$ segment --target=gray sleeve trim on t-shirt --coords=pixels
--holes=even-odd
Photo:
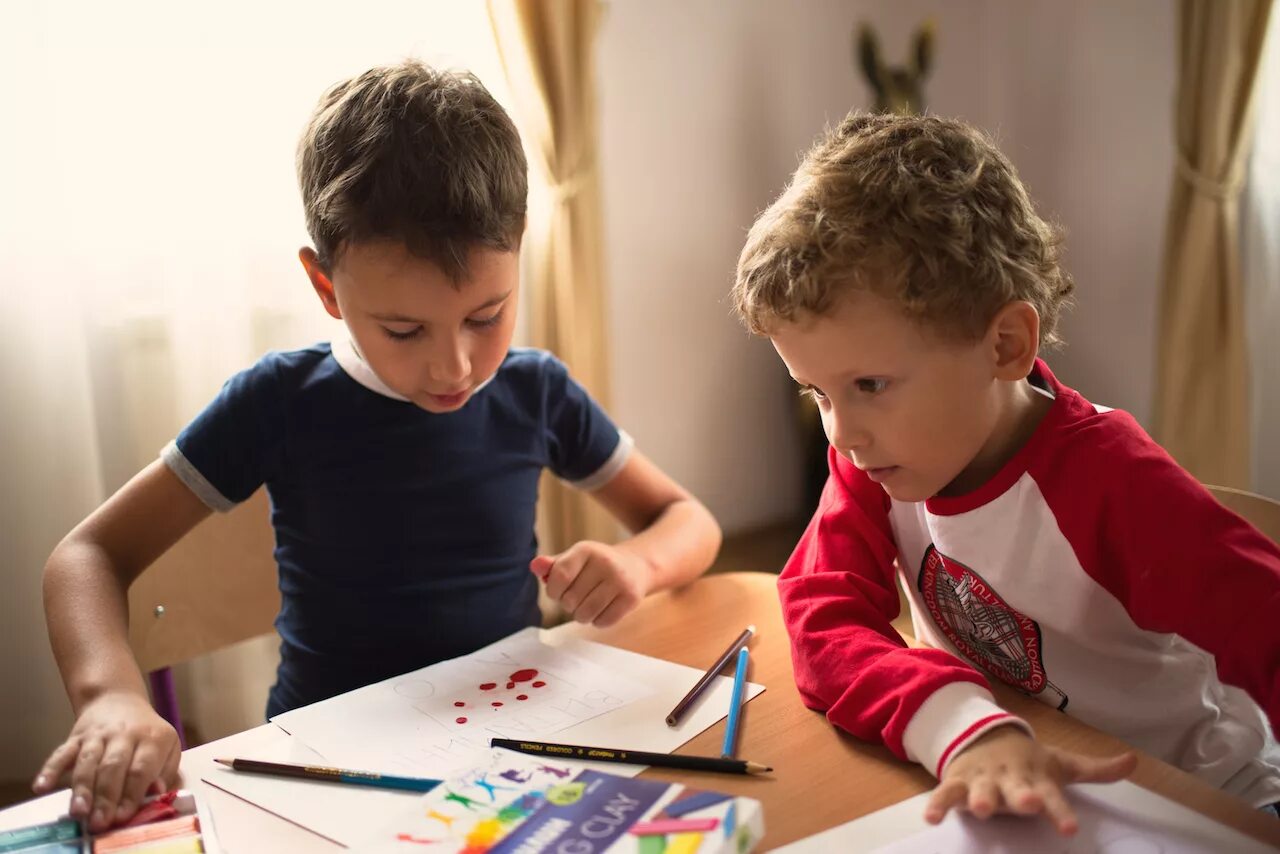
[[[619,441],[611,455],[596,471],[584,478],[574,481],[565,481],[571,486],[577,489],[588,492],[601,488],[614,478],[625,466],[629,459],[634,448],[634,439],[623,430],[619,430]]]
[[[235,507],[236,503],[223,496],[185,456],[174,441],[170,441],[161,451],[160,456],[173,473],[205,504],[211,509],[218,512],[227,512]]]

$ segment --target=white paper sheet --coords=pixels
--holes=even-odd
[[[439,778],[469,765],[494,737],[550,740],[551,736],[581,722],[623,707],[653,690],[642,678],[609,670],[567,651],[542,644],[537,628],[530,628],[469,654],[381,682],[272,718],[273,722],[337,765],[382,773]]]
[[[676,728],[666,727],[665,716],[703,674],[700,670],[599,644],[575,639],[551,630],[541,632],[543,655],[552,661],[576,659],[580,674],[603,670],[631,684],[635,699],[554,733],[554,739],[525,733],[526,738],[658,752],[671,752],[727,715],[733,679],[723,675],[717,678]],[[348,847],[404,812],[404,805],[421,795],[262,776],[214,768],[200,774],[206,782]],[[372,743],[374,752],[388,749],[376,729],[388,714],[375,712],[365,717],[363,709],[343,705],[341,715],[321,722],[322,739],[338,731],[339,738],[332,739],[346,759],[316,750],[297,735],[290,737],[282,733],[279,742],[241,758],[348,767],[359,770],[388,770],[373,767],[375,752],[363,753],[361,746]],[[489,751],[487,741],[481,751],[448,757],[429,766],[414,765],[410,772],[397,765],[396,773],[439,778],[469,764]],[[362,690],[277,717],[275,722],[311,731],[312,726],[296,727],[301,712],[315,710],[366,690]],[[596,763],[581,763],[616,775],[633,776],[644,766]],[[760,694],[765,687],[749,682],[744,688],[744,702]],[[450,661],[432,667],[431,685],[442,686],[434,671]],[[538,629],[512,637],[536,639]],[[451,707],[455,700],[435,694]],[[440,703],[430,707],[439,715]],[[548,668],[549,672],[561,673],[561,668]]]
[[[1079,818],[1079,831],[1072,837],[1060,837],[1043,818],[1000,816],[984,821],[952,813],[938,826],[929,826],[922,817],[929,794],[921,795],[775,850],[780,854],[830,854],[834,851],[882,854],[979,854],[1020,854],[1025,851],[1046,854],[1263,854],[1273,849],[1182,806],[1126,781],[1113,784],[1081,784],[1070,787],[1068,796]]]

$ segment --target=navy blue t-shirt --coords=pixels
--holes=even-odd
[[[323,344],[292,352],[273,352],[227,382],[213,402],[161,454],[172,470],[214,510],[228,510],[266,484],[271,502],[282,605],[277,621],[282,659],[268,704],[268,716],[474,650],[539,621],[536,580],[527,567],[536,552],[534,524],[539,475],[544,468],[587,489],[602,485],[625,464],[631,443],[551,353],[512,348],[494,377],[457,412],[430,413],[388,391],[346,343],[335,349]]]

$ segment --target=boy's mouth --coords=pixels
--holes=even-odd
[[[889,466],[885,467],[879,467],[867,468],[863,470],[870,480],[876,483],[882,483],[894,474],[900,468],[897,466]]]
[[[435,405],[442,408],[452,408],[461,405],[467,398],[470,390],[464,390],[456,393],[443,395],[428,393],[427,395],[431,402]]]

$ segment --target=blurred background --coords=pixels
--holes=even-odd
[[[918,82],[928,112],[963,118],[989,131],[1018,168],[1042,214],[1063,224],[1079,303],[1063,324],[1068,347],[1049,358],[1058,377],[1094,401],[1129,410],[1160,439],[1160,408],[1202,417],[1237,461],[1222,462],[1214,439],[1174,453],[1200,477],[1280,497],[1280,395],[1276,378],[1280,301],[1280,37],[1252,2],[1225,58],[1242,92],[1217,111],[1227,131],[1185,112],[1197,103],[1190,36],[1216,32],[1180,0],[965,0],[610,0],[567,29],[583,52],[576,63],[539,71],[538,31],[560,40],[566,31],[513,28],[524,4],[473,0],[394,0],[189,4],[40,0],[7,6],[0,29],[0,281],[0,616],[8,639],[0,650],[0,783],[14,800],[72,720],[47,643],[40,597],[40,569],[59,538],[155,455],[232,375],[270,348],[295,348],[342,333],[317,305],[295,257],[307,240],[292,165],[297,137],[321,92],[339,79],[408,56],[475,72],[512,113],[531,151],[531,220],[524,261],[531,280],[517,341],[558,350],[645,452],[708,505],[729,536],[717,569],[779,569],[813,504],[803,466],[812,448],[790,379],[768,343],[748,336],[731,316],[726,296],[747,227],[782,188],[816,133],[854,109],[873,109],[877,97],[857,54],[859,26],[872,28],[885,67],[913,68],[921,25],[932,21],[932,56]],[[1190,245],[1175,212],[1197,190],[1236,234],[1214,250],[1236,277],[1183,314],[1244,331],[1227,346],[1198,334],[1192,339],[1243,358],[1191,384],[1159,378],[1167,354],[1192,352],[1183,341],[1161,340],[1176,247]],[[178,682],[196,737],[213,738],[260,724],[276,646],[270,636],[185,665]],[[595,257],[575,269],[572,305],[538,302],[565,242],[564,208],[585,201],[595,212],[585,237]],[[566,166],[563,109],[537,91],[577,92],[576,167]],[[1245,410],[1218,420],[1228,406],[1195,389],[1236,385]],[[564,516],[550,538],[571,535],[577,523]],[[568,16],[590,4],[547,2]],[[564,192],[581,178],[590,192]],[[1195,142],[1207,127],[1217,143]]]

